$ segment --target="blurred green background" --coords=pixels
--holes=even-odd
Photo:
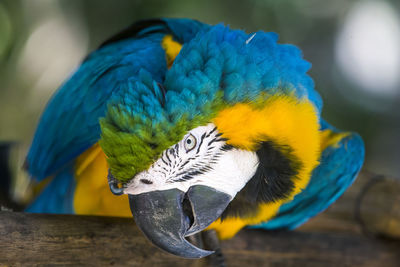
[[[297,1],[281,0],[254,0],[250,1],[228,0],[217,1],[155,0],[107,1],[103,0],[0,0],[0,141],[14,141],[19,142],[23,157],[28,147],[41,113],[50,96],[77,66],[87,53],[93,50],[105,39],[139,19],[158,17],[188,17],[212,24],[222,22],[249,32],[258,30],[273,31],[279,34],[281,43],[293,43],[302,49],[306,60],[312,62],[313,66],[309,72],[324,100],[323,116],[331,123],[341,129],[356,131],[364,138],[366,145],[366,163],[364,169],[400,178],[400,1],[370,0],[351,1],[347,0],[326,1],[308,0]]]

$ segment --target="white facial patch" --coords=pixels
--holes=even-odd
[[[165,190],[175,188],[185,192],[193,185],[203,185],[211,187],[217,190],[228,194],[234,198],[235,196],[253,176],[258,166],[258,158],[256,153],[244,150],[236,149],[226,144],[226,139],[222,138],[214,124],[211,123],[205,126],[201,126],[194,129],[187,133],[181,141],[165,150],[157,161],[152,164],[148,170],[138,173],[126,186],[123,193],[132,195],[159,190]]]

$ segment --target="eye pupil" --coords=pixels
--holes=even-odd
[[[195,148],[196,144],[196,138],[192,135],[190,134],[186,139],[184,142],[184,147],[185,145],[186,152],[188,152]]]

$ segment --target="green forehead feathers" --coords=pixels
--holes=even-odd
[[[129,116],[129,113],[125,107],[114,104],[109,105],[107,116],[100,121],[102,133],[100,144],[107,157],[107,161],[110,167],[112,174],[122,182],[128,181],[136,174],[148,168],[158,157],[165,149],[180,141],[187,132],[189,130],[199,126],[207,124],[215,115],[214,111],[222,109],[222,102],[215,101],[204,106],[205,115],[197,115],[190,119],[188,115],[184,114],[178,119],[172,122],[168,120],[154,122],[151,117],[135,116]],[[131,127],[120,127],[123,125]]]

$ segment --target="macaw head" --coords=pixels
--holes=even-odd
[[[276,34],[260,32],[250,35],[219,25],[198,34],[194,39],[184,45],[163,80],[156,80],[144,69],[126,84],[122,84],[118,94],[113,96],[106,117],[101,120],[102,136],[100,143],[110,165],[109,180],[114,193],[128,194],[132,213],[137,225],[152,242],[161,248],[176,255],[191,258],[203,257],[211,253],[193,246],[184,238],[205,229],[216,220],[232,216],[249,216],[258,212],[260,203],[277,202],[290,199],[306,185],[312,169],[316,166],[319,155],[319,117],[320,100],[317,95],[309,95],[313,86],[311,79],[305,74],[309,67],[308,63],[302,60],[297,47],[276,44]],[[116,181],[124,183],[120,189],[116,185]]]
[[[160,157],[147,169],[137,174],[126,186],[124,193],[129,194],[131,210],[138,225],[150,240],[157,245],[175,254],[187,257],[200,257],[210,254],[193,246],[184,237],[194,234],[204,229],[221,216],[228,205],[238,192],[254,174],[258,164],[256,153],[235,149],[226,143],[226,139],[221,136],[214,124],[210,123],[195,128],[190,131],[178,142],[162,152]]]

